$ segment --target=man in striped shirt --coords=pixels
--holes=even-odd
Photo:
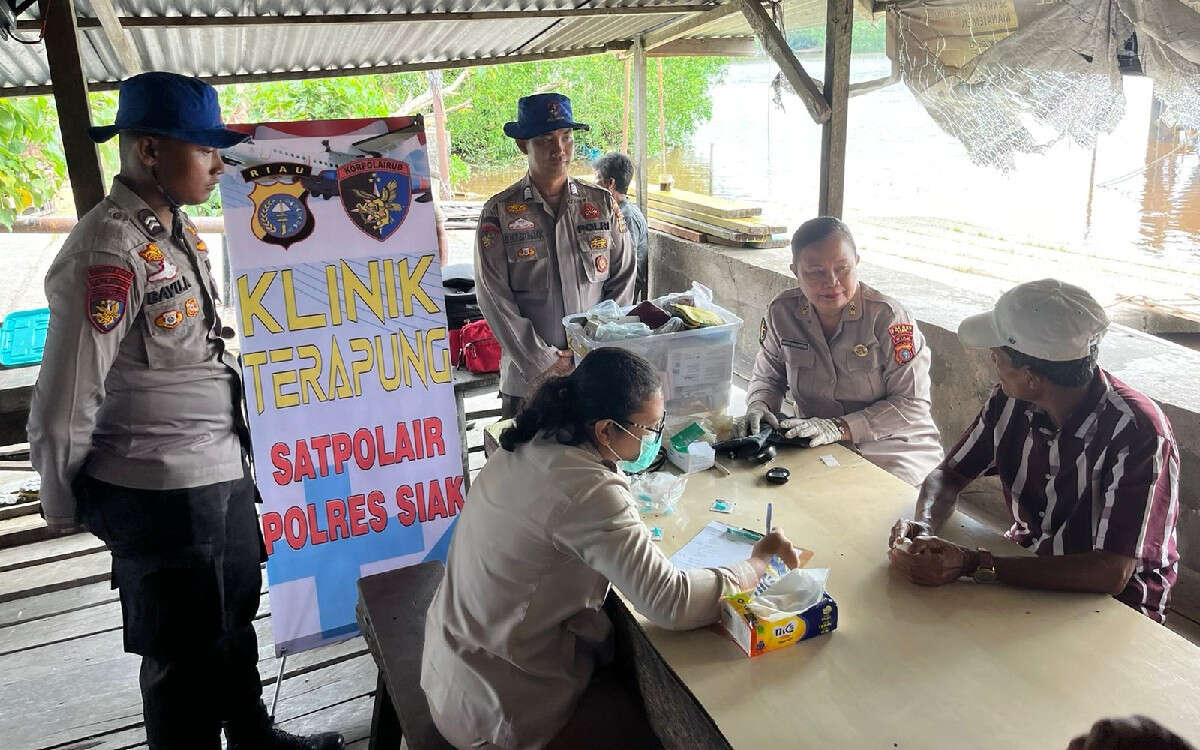
[[[893,528],[889,559],[917,584],[942,585],[969,576],[982,583],[995,581],[1035,588],[1106,593],[1161,623],[1177,571],[1176,523],[1179,513],[1179,458],[1171,426],[1157,404],[1096,366],[1098,344],[1109,323],[1104,310],[1084,289],[1050,279],[1023,284],[1002,295],[993,311],[970,317],[959,326],[959,338],[970,348],[989,348],[1000,382],[968,430],[922,485],[913,520],[901,518]],[[958,494],[980,474],[999,476],[1014,523],[1005,536],[1037,553],[1037,557],[1000,557],[987,550],[971,550],[934,536],[954,510]]]

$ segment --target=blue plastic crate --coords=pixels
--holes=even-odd
[[[42,359],[50,313],[48,308],[12,312],[5,318],[0,328],[0,365],[9,367],[39,363]]]

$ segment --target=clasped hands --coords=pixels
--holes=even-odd
[[[923,522],[900,518],[892,528],[889,543],[888,557],[891,565],[909,577],[913,583],[930,586],[938,586],[950,583],[973,572],[978,563],[977,552],[934,535],[931,527]]]

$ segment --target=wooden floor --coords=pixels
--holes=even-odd
[[[88,533],[48,540],[35,503],[0,506],[0,746],[7,750],[48,750],[52,748],[107,750],[145,747],[138,682],[139,658],[122,652],[121,613],[116,591],[110,588],[110,557],[101,542]],[[377,671],[360,636],[344,642],[291,656],[286,660],[276,717],[282,728],[298,733],[333,730],[343,732],[349,749],[366,750]],[[275,657],[269,615],[269,598],[265,592],[254,624],[259,638],[259,669],[268,705],[273,695],[279,663]],[[492,418],[468,423],[472,475],[482,466],[482,429]],[[0,498],[33,472],[21,468],[15,471],[0,471]],[[500,407],[497,396],[467,399],[467,413]]]

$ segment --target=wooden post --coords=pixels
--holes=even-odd
[[[636,194],[638,205],[643,215],[647,214],[648,181],[647,176],[647,130],[646,126],[647,114],[647,81],[646,58],[643,37],[635,40],[633,51],[634,101],[634,157],[637,185]]]
[[[789,46],[781,31],[758,0],[734,0],[733,5],[740,8],[743,15],[768,54],[772,57],[791,86],[804,103],[814,121],[820,125],[830,119],[830,107],[828,101],[802,66]],[[836,3],[830,0],[830,5],[836,4],[852,7],[852,0],[840,0]],[[830,43],[827,39],[827,50]]]
[[[438,151],[437,156],[438,171],[441,179],[441,199],[448,200],[451,196],[448,135],[446,128],[446,116],[442,92],[441,77],[441,70],[430,70],[427,74],[433,101],[433,110]]]
[[[658,93],[658,125],[660,145],[660,153],[661,173],[659,177],[660,180],[667,175],[668,171],[667,164],[667,153],[665,137],[665,100],[663,62],[662,58],[657,58],[657,65]]]
[[[77,214],[80,218],[105,197],[104,184],[97,147],[86,132],[91,124],[86,77],[83,73],[73,0],[49,0],[45,7],[45,46],[66,162]]]
[[[841,217],[843,212],[845,173],[845,162],[852,34],[854,11],[854,0],[827,0],[826,39],[826,53],[823,95],[831,110],[831,115],[822,130],[820,185],[818,215]]]
[[[621,147],[621,153],[628,154],[629,142],[630,108],[630,101],[632,70],[632,66],[633,62],[631,56],[625,56],[625,83],[623,101],[623,123]]]

